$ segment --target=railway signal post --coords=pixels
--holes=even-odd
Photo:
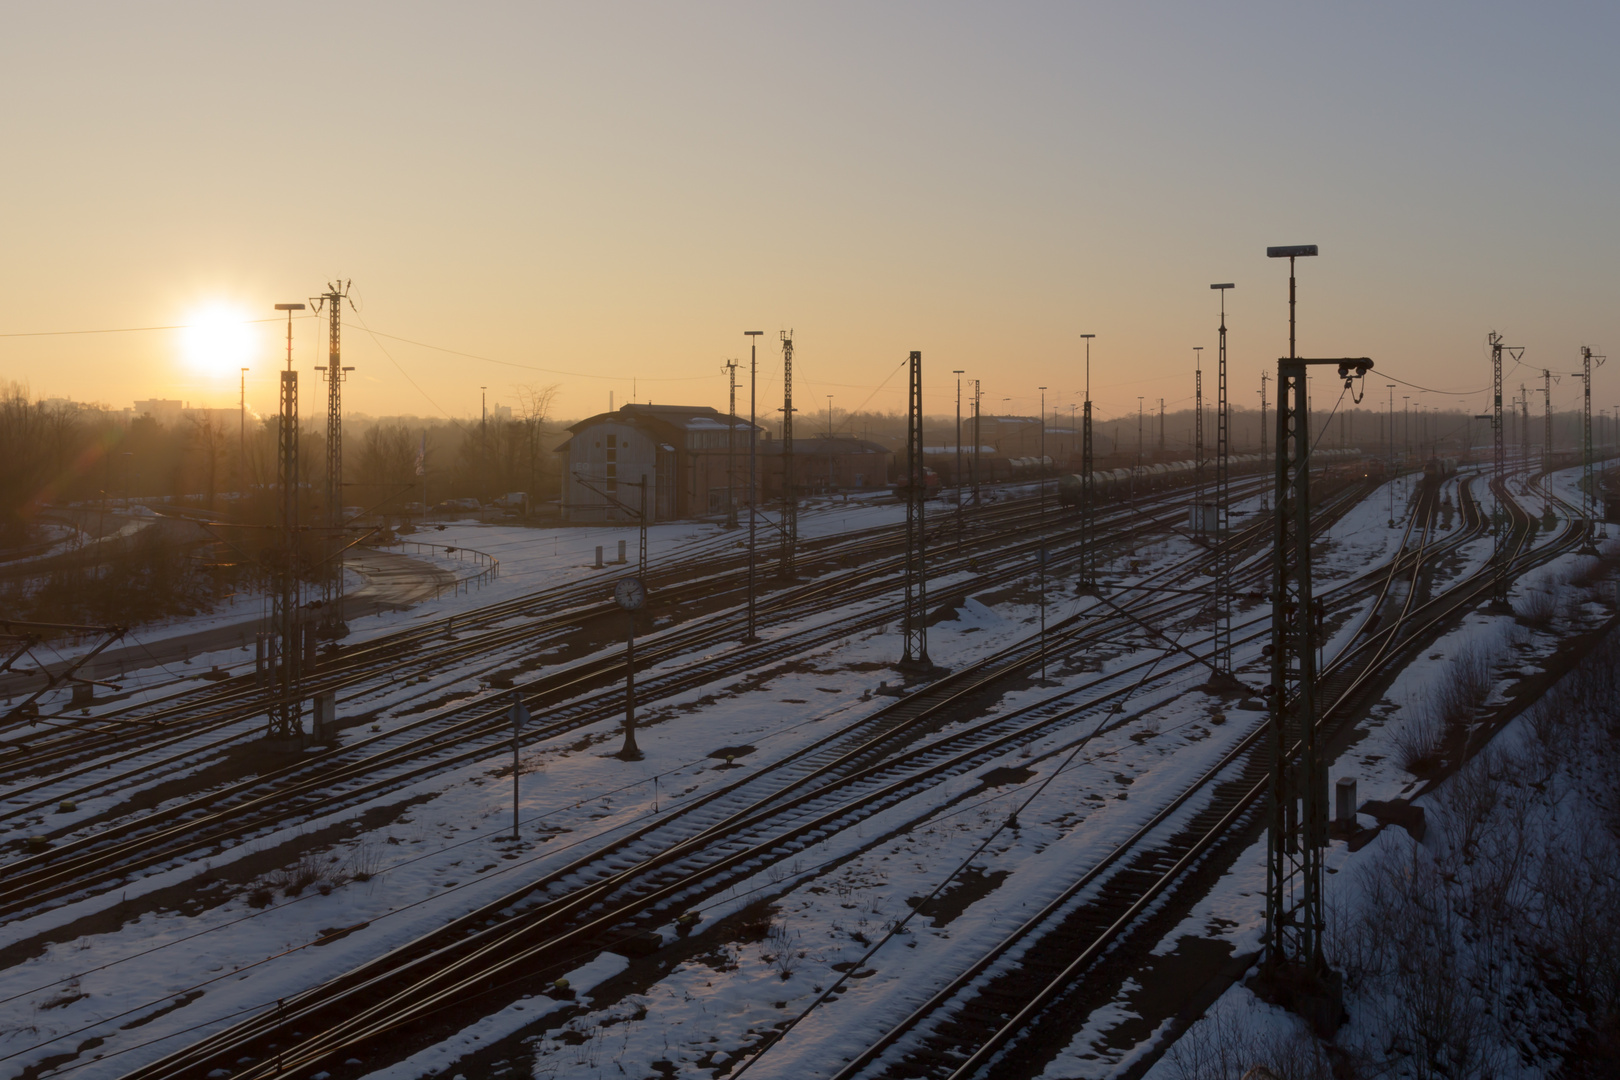
[[[510,709],[510,717],[512,725],[513,781],[513,829],[512,840],[517,841],[521,839],[520,828],[520,739],[523,726],[529,722],[529,716],[520,690],[513,690],[513,703]]]
[[[639,578],[623,578],[615,585],[614,600],[627,615],[626,664],[626,699],[624,727],[624,741],[618,756],[623,761],[637,761],[643,758],[637,746],[635,736],[634,643],[636,614],[645,604],[647,589]]]
[[[1311,581],[1309,471],[1311,446],[1306,374],[1311,366],[1334,365],[1348,388],[1373,367],[1369,358],[1308,359],[1297,356],[1294,259],[1318,254],[1316,245],[1267,248],[1267,256],[1289,258],[1290,356],[1279,359],[1275,471],[1275,532],[1272,587],[1271,684],[1268,688],[1272,772],[1267,799],[1268,845],[1264,978],[1284,1002],[1312,1019],[1318,1028],[1336,1028],[1341,1010],[1339,980],[1328,968],[1324,950],[1323,853],[1328,841],[1329,808],[1326,764],[1317,740],[1315,690],[1318,629]]]

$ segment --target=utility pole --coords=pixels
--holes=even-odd
[[[962,431],[961,396],[961,377],[965,371],[961,369],[954,369],[953,374],[957,376],[956,383],[956,470],[955,481],[956,497],[957,549],[959,554],[963,543],[965,528],[963,501],[963,454],[961,445]]]
[[[1528,392],[1526,384],[1521,382],[1519,399],[1520,407],[1520,420],[1521,464],[1524,469],[1529,467],[1530,440],[1529,429]]]
[[[1203,413],[1201,362],[1201,354],[1203,347],[1192,347],[1195,354],[1195,409],[1194,432],[1195,494],[1194,504],[1195,510],[1195,519],[1194,532],[1201,535],[1204,531],[1203,512],[1204,496]]]
[[[736,422],[736,371],[739,363],[733,358],[724,365],[728,375],[729,389],[729,400],[727,450],[727,512],[725,529],[738,529],[738,518],[734,491],[735,471],[734,457],[735,453],[734,439]]]
[[[278,435],[278,484],[283,551],[276,567],[277,586],[273,603],[273,632],[270,668],[272,673],[269,736],[273,739],[301,738],[302,626],[298,576],[297,513],[298,484],[298,377],[292,366],[292,312],[306,309],[304,303],[276,304],[274,309],[287,312],[287,369],[281,372]]]
[[[749,471],[749,543],[747,605],[748,609],[746,642],[752,643],[758,640],[756,630],[757,502],[758,491],[757,476],[757,432],[756,409],[757,379],[757,339],[764,331],[745,331],[745,336],[750,336],[750,372]]]
[[[1547,475],[1551,468],[1553,426],[1550,394],[1553,376],[1549,369],[1543,369],[1544,419],[1543,441],[1541,451],[1541,474],[1540,482],[1543,494],[1543,525],[1549,528],[1556,522],[1550,506],[1550,489]]]
[[[972,501],[975,506],[980,505],[980,447],[982,443],[981,434],[981,412],[982,392],[980,379],[974,379],[973,413],[972,418],[975,443],[972,456]]]
[[[926,494],[923,450],[922,371],[920,351],[910,351],[909,356],[909,378],[905,493],[906,497],[906,550],[904,579],[903,654],[899,667],[903,670],[929,671],[932,667],[927,648],[925,546],[925,498]]]
[[[1231,582],[1229,462],[1230,452],[1230,422],[1228,402],[1227,331],[1224,310],[1225,292],[1235,287],[1234,283],[1219,283],[1209,286],[1219,292],[1220,302],[1217,383],[1216,446],[1216,502],[1215,573],[1213,579],[1216,607],[1213,658],[1215,670],[1229,683],[1234,681],[1233,674],[1231,634]]]
[[[1322,941],[1326,923],[1322,891],[1323,857],[1328,838],[1327,770],[1317,741],[1315,687],[1319,607],[1312,595],[1309,480],[1311,438],[1306,376],[1309,365],[1334,364],[1348,387],[1373,366],[1369,359],[1312,360],[1297,356],[1295,259],[1318,255],[1315,244],[1268,248],[1267,256],[1289,258],[1289,355],[1279,360],[1275,477],[1275,542],[1272,573],[1271,742],[1272,774],[1268,792],[1268,863],[1264,968],[1276,981],[1299,981],[1306,997],[1325,998],[1328,1011],[1338,1012],[1339,983],[1328,968]],[[1301,748],[1297,760],[1292,753],[1296,741]]]
[[[1163,460],[1166,455],[1166,431],[1165,408],[1165,400],[1162,396],[1159,400],[1159,417],[1157,451],[1159,459]]]
[[[778,574],[781,578],[791,579],[795,576],[796,535],[796,495],[794,484],[792,370],[793,350],[792,330],[781,331],[784,369],[784,397],[782,435],[783,484],[783,501],[781,521],[782,540]]]
[[[1095,584],[1095,556],[1094,515],[1095,507],[1092,405],[1090,394],[1090,346],[1095,334],[1080,334],[1085,343],[1085,385],[1082,415],[1081,528],[1082,545],[1080,575],[1081,588],[1093,588]]]
[[[1040,386],[1040,456],[1039,491],[1039,530],[1042,541],[1037,549],[1040,601],[1040,628],[1041,680],[1045,682],[1046,674],[1045,636],[1046,632],[1046,588],[1045,501],[1047,472],[1045,394],[1047,387]]]
[[[1589,346],[1581,346],[1583,369],[1580,374],[1583,380],[1583,403],[1582,426],[1583,454],[1582,467],[1583,512],[1586,519],[1586,537],[1582,550],[1588,554],[1596,554],[1594,539],[1597,517],[1597,495],[1595,486],[1591,404],[1591,375],[1595,360],[1598,367],[1604,363],[1606,356],[1595,355]]]
[[[1388,527],[1392,529],[1396,526],[1393,515],[1393,507],[1395,484],[1395,461],[1393,443],[1393,391],[1396,387],[1395,383],[1386,384],[1389,390],[1388,425],[1388,447],[1387,451],[1388,461],[1389,508],[1388,517]]]
[[[238,469],[238,494],[245,494],[248,485],[247,462],[245,451],[245,375],[250,369],[243,366],[240,370],[239,405],[239,446]]]
[[[343,557],[344,550],[342,505],[343,501],[342,482],[343,470],[341,386],[354,367],[340,364],[341,304],[348,297],[349,281],[329,283],[328,291],[311,300],[316,315],[326,306],[329,320],[329,364],[315,368],[324,373],[328,387],[326,454],[326,471],[327,535],[323,553],[322,633],[334,639],[348,634],[343,617],[344,590]]]
[[[1504,349],[1517,361],[1522,357],[1523,349],[1504,346],[1502,336],[1492,330],[1487,336],[1491,348],[1493,371],[1493,409],[1492,416],[1493,438],[1493,606],[1504,609],[1507,604],[1508,580],[1507,568],[1508,548],[1508,518],[1502,500],[1505,493],[1506,473],[1504,430],[1502,367]]]
[[[1266,455],[1267,447],[1266,433],[1267,395],[1267,383],[1271,376],[1268,372],[1263,371],[1261,375],[1260,402],[1260,453],[1262,458]]]
[[[1136,506],[1136,494],[1137,480],[1141,473],[1143,461],[1143,403],[1144,399],[1142,395],[1138,395],[1139,404],[1138,449],[1136,457],[1136,463],[1132,473],[1131,496],[1131,507],[1134,512]]]

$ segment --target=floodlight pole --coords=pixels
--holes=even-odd
[[[1279,359],[1275,473],[1275,541],[1272,578],[1272,650],[1269,695],[1272,770],[1267,799],[1268,839],[1265,970],[1273,979],[1296,973],[1315,988],[1309,996],[1336,998],[1323,947],[1325,920],[1322,892],[1323,854],[1327,841],[1327,773],[1316,735],[1315,676],[1319,609],[1312,595],[1309,492],[1310,438],[1306,372],[1311,365],[1335,364],[1347,385],[1373,367],[1367,358],[1320,360],[1302,358],[1297,355],[1295,258],[1317,255],[1316,245],[1268,248],[1267,256],[1289,258],[1289,356]],[[1301,750],[1297,760],[1291,751],[1297,742]]]
[[[757,339],[764,331],[745,331],[745,336],[750,336],[750,358],[749,493],[749,527],[747,601],[747,631],[744,641],[751,643],[757,641],[756,622],[757,530],[758,483],[757,478]]]

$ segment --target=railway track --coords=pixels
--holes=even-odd
[[[9,863],[0,890],[0,914],[12,916],[97,889],[113,888],[139,871],[168,866],[215,843],[240,840],[365,804],[426,776],[497,754],[511,741],[505,711],[509,700],[503,695],[497,705],[484,701],[446,710],[326,753],[135,816],[107,820],[90,834],[77,822],[76,831],[47,851],[31,853]],[[743,669],[780,661],[892,619],[886,606],[861,615],[718,654],[642,681],[644,701],[692,690]],[[531,710],[548,718],[524,736],[530,746],[614,717],[623,706],[617,688],[579,695],[578,691],[621,676],[620,657],[611,654],[520,688]],[[77,784],[55,777],[11,788],[4,817],[39,813],[58,801],[106,791],[112,783],[145,781],[152,765],[145,761],[114,776],[98,774]],[[713,645],[713,634],[728,635],[724,626],[675,631],[652,649],[653,659],[677,659]],[[836,582],[822,582],[802,589],[801,606],[819,607],[852,601]],[[1018,566],[935,594],[938,599],[982,589],[1027,571]],[[183,765],[203,752],[191,746],[172,756],[170,764]],[[884,594],[887,584],[868,582],[868,597]],[[1022,543],[1031,549],[1044,541],[1036,536]],[[1138,528],[1158,529],[1162,520]]]
[[[874,1074],[950,1078],[1035,1075],[1072,1034],[1077,1018],[1106,1002],[1118,987],[1132,940],[1149,945],[1149,924],[1172,921],[1153,911],[1225,847],[1229,856],[1255,824],[1269,780],[1262,725],[1156,814],[1150,822],[1092,867],[1039,913],[1024,923],[836,1074],[839,1080]],[[1420,548],[1428,553],[1408,561],[1409,585],[1404,598],[1390,602],[1387,584],[1356,639],[1333,660],[1319,683],[1324,704],[1317,721],[1327,738],[1345,723],[1363,690],[1426,633],[1490,592],[1492,568],[1487,566],[1428,601],[1418,602],[1417,578],[1426,564],[1487,527],[1476,506],[1468,499],[1468,531],[1431,553],[1433,506]],[[1539,551],[1528,550],[1528,516],[1514,504],[1512,511],[1518,527],[1511,571],[1517,573],[1577,546],[1581,536],[1573,529]],[[1373,620],[1387,601],[1398,607],[1395,619]]]
[[[702,889],[718,888],[757,861],[786,856],[793,842],[909,797],[945,769],[969,770],[1011,740],[1036,738],[1053,724],[1069,723],[1129,690],[1140,664],[1044,703],[1042,709],[1001,717],[942,739],[917,743],[970,698],[1036,659],[1039,642],[1025,642],[988,669],[952,677],[772,769],[763,781],[757,777],[713,797],[745,800],[742,807],[726,808],[718,823],[708,823],[718,808],[706,802],[675,815],[686,836],[638,834],[502,899],[416,946],[410,955],[392,954],[351,977],[283,1004],[299,1028],[324,1028],[326,1033],[299,1049],[295,1058],[280,1049],[281,1067],[321,1058],[380,1034],[365,1024],[396,1023],[457,999],[500,975],[488,967],[493,955],[507,968],[520,963],[532,971],[542,955],[567,954],[598,934],[618,932],[629,918],[658,919]],[[181,1075],[220,1046],[200,1045],[151,1075]],[[1152,618],[1166,619],[1177,609],[1195,609],[1203,599],[1180,596],[1153,604]],[[1091,633],[1105,637],[1130,629],[1131,620],[1111,616],[1095,622]],[[267,1033],[241,1030],[225,1038],[234,1052]],[[1067,708],[1063,700],[1085,691],[1094,700]],[[640,856],[625,846],[650,843],[657,856]],[[582,913],[602,904],[612,911],[579,921]],[[616,874],[601,868],[629,862],[633,869]],[[831,762],[815,764],[816,755],[828,755],[838,748]],[[361,1000],[388,990],[382,1001]],[[670,829],[669,823],[656,823],[648,829]],[[783,814],[791,823],[784,839]]]

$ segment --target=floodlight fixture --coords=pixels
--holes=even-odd
[[[1318,245],[1312,244],[1298,245],[1271,246],[1267,247],[1267,258],[1287,258],[1316,256],[1319,254]]]
[[[306,305],[303,303],[279,303],[274,305],[274,309],[280,311],[294,311],[305,310]]]
[[[1238,287],[1229,281],[1219,285],[1211,285],[1210,288],[1215,289],[1234,289]]]

